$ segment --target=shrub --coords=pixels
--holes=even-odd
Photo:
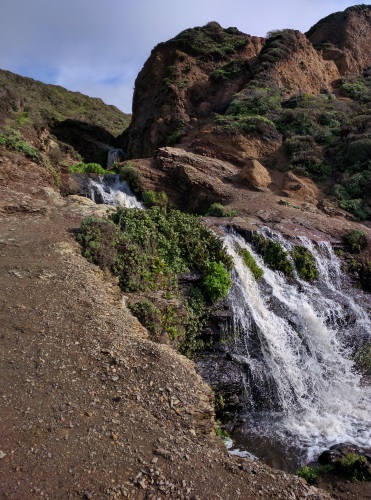
[[[206,307],[204,296],[199,288],[193,287],[190,292],[186,305],[186,315],[183,323],[185,328],[185,337],[179,348],[180,352],[191,359],[196,351],[204,346],[204,342],[200,339],[200,335],[208,320],[208,310]]]
[[[95,173],[99,175],[104,175],[109,172],[103,168],[100,164],[94,163],[88,163],[80,162],[80,163],[73,165],[69,167],[69,171],[72,173],[83,173],[81,174]]]
[[[359,253],[366,248],[367,244],[367,236],[365,232],[360,229],[354,229],[343,236],[343,240],[347,247],[350,252],[355,253]]]
[[[318,270],[316,266],[314,257],[309,250],[302,246],[295,246],[293,250],[290,252],[292,257],[298,274],[301,279],[308,281],[312,281],[318,279],[319,274]]]

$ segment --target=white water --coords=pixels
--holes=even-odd
[[[143,208],[143,206],[133,194],[125,181],[121,181],[119,174],[108,174],[99,178],[99,181],[90,180],[89,185],[89,196],[95,203],[102,203],[118,207],[133,208]]]
[[[367,313],[341,290],[342,277],[340,264],[330,245],[323,243],[316,248],[306,239],[297,242],[310,249],[315,257],[320,279],[312,285],[298,279],[296,283],[287,281],[283,274],[268,269],[262,260],[240,236],[229,234],[224,238],[227,249],[234,260],[233,283],[228,299],[234,316],[235,346],[231,357],[247,372],[248,390],[255,388],[255,399],[247,410],[247,420],[254,421],[249,431],[297,450],[309,460],[316,458],[320,452],[337,443],[348,442],[366,449],[371,448],[371,387],[361,387],[359,375],[355,372],[345,340],[355,335],[371,337],[371,323]],[[236,242],[250,252],[265,273],[258,285],[235,248]],[[291,245],[281,240],[286,247]]]

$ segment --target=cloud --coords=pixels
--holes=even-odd
[[[138,0],[131,2],[120,0],[66,0],[62,2],[55,0],[2,0],[0,23],[0,45],[3,49],[0,55],[0,67],[50,83],[58,84],[102,99],[109,104],[113,104],[130,113],[133,87],[135,78],[154,46],[161,41],[165,41],[187,28],[202,25],[212,20],[218,21],[223,27],[236,26],[242,31],[253,35],[264,36],[271,29],[293,28],[305,31],[321,18],[335,11],[342,10],[353,4],[345,0],[263,0],[259,2],[246,0],[193,0],[182,2],[171,0]]]

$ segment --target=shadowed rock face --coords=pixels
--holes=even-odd
[[[352,73],[359,73],[371,63],[371,44],[370,37],[371,15],[371,5],[359,5],[347,9],[343,12],[338,12],[330,15],[316,23],[306,34],[309,40],[313,45],[322,55],[325,60],[330,60],[334,61],[341,75],[346,75]]]

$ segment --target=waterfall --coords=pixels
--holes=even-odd
[[[125,158],[125,154],[123,150],[121,149],[111,149],[108,151],[107,160],[107,166],[108,168],[112,166],[116,163],[124,160]]]
[[[88,188],[89,192],[89,196],[94,202],[112,205],[119,207],[134,208],[143,208],[143,206],[133,194],[125,181],[121,181],[119,174],[107,174],[103,176],[100,176],[98,181],[90,179]]]
[[[361,378],[355,371],[350,349],[351,339],[371,338],[371,321],[364,309],[345,293],[341,289],[343,278],[339,261],[328,243],[321,243],[316,247],[307,239],[301,237],[298,243],[310,250],[315,258],[320,277],[312,285],[300,279],[289,280],[281,274],[268,268],[262,259],[242,237],[229,232],[225,237],[225,244],[228,252],[234,259],[235,267],[232,273],[233,285],[227,298],[234,317],[233,329],[236,340],[229,347],[231,357],[246,375],[246,390],[250,397],[244,416],[247,432],[295,450],[302,461],[315,459],[320,452],[339,442],[352,443],[362,448],[371,448],[371,387],[361,384]],[[257,283],[236,249],[236,243],[250,252],[265,273]],[[293,246],[282,237],[265,231],[265,236],[279,240],[287,250]]]

